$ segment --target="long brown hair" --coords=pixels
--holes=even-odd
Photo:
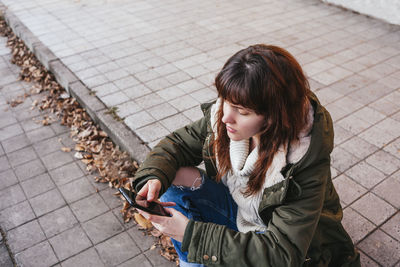
[[[298,139],[298,135],[307,122],[309,86],[308,82],[299,64],[291,54],[284,49],[275,46],[258,44],[239,51],[227,61],[215,79],[215,83],[219,98],[252,110],[256,113],[265,117],[265,121],[260,134],[259,155],[254,171],[250,176],[244,194],[248,196],[256,193],[261,190],[265,180],[265,176],[275,154],[281,145]],[[217,176],[218,181],[231,169],[229,150],[230,143],[225,124],[222,121],[223,114],[222,101],[217,114],[217,137],[213,145],[214,152],[217,157],[219,165]]]

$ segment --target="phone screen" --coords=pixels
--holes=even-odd
[[[163,216],[170,216],[170,214],[166,211],[162,205],[156,202],[150,202],[148,201],[143,197],[131,191],[127,190],[124,188],[119,188],[120,193],[121,193],[131,206],[140,209],[149,213],[152,214]]]

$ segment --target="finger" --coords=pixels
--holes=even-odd
[[[176,206],[176,203],[172,202],[159,202],[162,206],[167,207],[172,206]]]
[[[157,199],[159,191],[158,184],[159,183],[154,183],[153,181],[149,181],[148,184],[149,186],[147,195],[147,199],[148,201],[152,201],[156,199]]]
[[[138,193],[138,195],[143,196],[141,197],[146,197],[148,193],[148,189],[149,189],[148,183],[146,183],[141,189]]]

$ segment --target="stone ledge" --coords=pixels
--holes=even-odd
[[[50,50],[40,42],[39,43],[35,43],[33,46],[33,52],[38,60],[41,62],[46,69],[50,69],[50,63],[53,61],[57,60],[57,58],[51,50]]]
[[[69,93],[70,85],[72,83],[78,81],[78,79],[62,62],[58,59],[54,60],[49,63],[49,71],[54,74],[55,77],[58,83]]]

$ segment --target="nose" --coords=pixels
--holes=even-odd
[[[232,110],[229,106],[227,107],[224,105],[222,121],[225,124],[230,123],[230,124],[234,123],[234,119]]]

